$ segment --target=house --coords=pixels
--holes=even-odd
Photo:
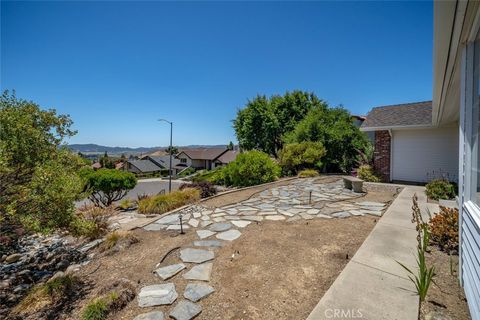
[[[458,180],[459,192],[457,200],[460,211],[459,218],[459,250],[459,275],[460,283],[464,288],[472,319],[476,320],[480,319],[480,179],[480,141],[479,137],[480,129],[480,1],[435,1],[434,6],[433,98],[432,107],[432,125],[441,128],[455,126],[458,133]]]
[[[175,167],[191,167],[197,169],[205,169],[209,170],[214,168],[214,161],[229,150],[225,148],[198,148],[196,149],[186,149],[179,152],[175,157],[179,160],[179,164]]]
[[[170,166],[170,155],[166,154],[168,155],[158,156],[154,156],[150,155],[143,158],[144,160],[148,160],[165,170],[168,170]],[[177,174],[182,170],[186,168],[179,168],[178,165],[180,164],[180,160],[176,158],[173,154],[171,158],[172,162],[172,174]]]
[[[458,182],[458,127],[454,124],[439,126],[432,124],[432,101],[419,102],[376,107],[371,110],[359,130],[370,133],[374,133],[374,168],[382,177],[384,181],[409,182],[427,182],[433,179],[446,177],[452,181]]]
[[[123,170],[134,173],[138,175],[143,175],[161,173],[164,168],[160,166],[149,160],[129,160],[123,165]]]
[[[233,161],[234,161],[239,153],[239,151],[233,150],[228,150],[213,161],[212,168],[212,169],[215,168],[224,166]]]

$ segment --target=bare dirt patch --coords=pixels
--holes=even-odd
[[[428,265],[435,265],[435,275],[434,279],[435,283],[431,285],[426,298],[426,302],[422,304],[420,312],[420,319],[425,320],[428,313],[436,313],[443,316],[442,319],[455,319],[462,320],[471,319],[466,299],[463,290],[460,286],[458,280],[458,256],[451,256],[435,247],[431,247],[431,253],[426,256]],[[448,315],[450,318],[443,317]]]

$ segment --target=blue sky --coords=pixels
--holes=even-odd
[[[78,131],[70,143],[94,143],[112,146],[155,146],[168,144],[168,126],[155,120],[163,117],[174,122],[174,144],[223,144],[236,140],[231,120],[248,99],[260,94],[270,95],[296,89],[312,91],[333,106],[342,104],[354,114],[365,114],[374,106],[431,99],[433,7],[432,2],[66,2],[1,2],[1,89],[15,89],[18,97],[35,101],[45,108],[55,108],[61,113],[70,114]]]

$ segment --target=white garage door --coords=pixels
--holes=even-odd
[[[458,181],[458,127],[448,127],[444,128],[411,130],[401,130],[393,131],[392,148],[392,179],[401,181],[424,182],[437,178],[446,173],[451,181]]]

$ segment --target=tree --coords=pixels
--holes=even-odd
[[[112,203],[121,199],[127,194],[127,192],[135,187],[137,180],[134,174],[129,172],[112,169],[101,169],[97,170],[85,169],[80,174],[83,178],[85,182],[85,191],[89,193],[89,199],[97,206],[109,207]]]
[[[245,107],[237,112],[237,118],[232,122],[241,148],[245,150],[261,150],[271,155],[276,156],[278,150],[282,149],[283,143],[282,137],[288,132],[293,130],[298,122],[302,120],[311,108],[327,107],[325,103],[319,99],[312,93],[298,91],[286,92],[284,96],[274,95],[268,99],[266,96],[258,96],[253,99],[248,101]]]
[[[354,165],[356,165],[359,159],[359,151],[363,151],[367,150],[369,143],[367,138],[353,122],[350,113],[345,109],[341,107],[333,108],[318,107],[311,110],[303,120],[299,122],[295,129],[284,136],[284,142],[289,143],[309,141],[321,142],[326,150],[326,154],[323,160],[325,170],[331,172],[349,172]]]
[[[101,164],[102,168],[113,169],[115,168],[115,163],[108,155],[106,151],[105,151],[103,156],[99,159],[99,163]]]
[[[74,202],[80,195],[83,186],[76,172],[84,165],[80,158],[62,146],[62,142],[66,138],[74,135],[75,131],[71,130],[72,120],[66,115],[58,115],[55,110],[41,110],[37,104],[16,98],[15,94],[5,91],[0,98],[0,225],[5,226],[17,224],[21,224],[25,227],[33,230],[47,232],[53,229],[67,227],[73,215],[74,209]]]
[[[249,151],[238,155],[236,159],[220,170],[224,183],[229,186],[242,186],[240,187],[255,185],[276,180],[280,175],[281,170],[277,163],[265,153],[260,151]]]
[[[229,150],[233,150],[234,149],[234,145],[232,141],[231,140],[227,146],[228,151]]]
[[[321,168],[321,160],[326,155],[326,151],[321,142],[316,142],[306,141],[306,142],[286,144],[279,153],[279,161],[285,173],[292,174],[297,174],[300,170],[305,169]]]
[[[178,153],[178,147],[174,146],[170,147],[170,146],[166,148],[165,151],[169,154],[170,154],[174,155]]]

